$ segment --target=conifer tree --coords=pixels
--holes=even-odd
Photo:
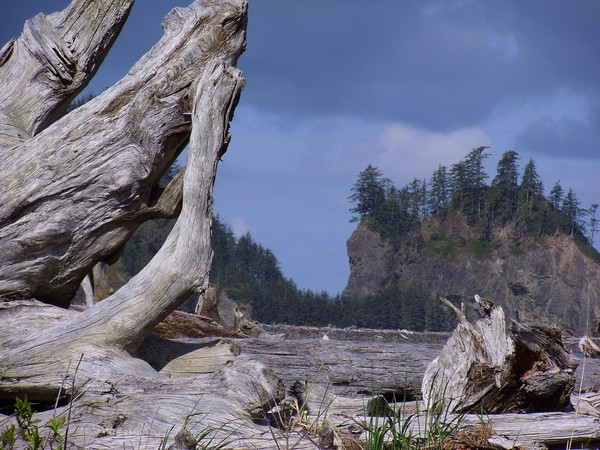
[[[543,184],[539,176],[533,159],[530,159],[524,168],[520,186],[520,191],[522,194],[522,202],[529,206],[531,205],[534,197],[543,195]]]
[[[560,184],[560,179],[554,185],[549,194],[548,200],[553,207],[557,210],[560,210],[562,204],[564,191]]]
[[[425,217],[427,213],[426,203],[427,199],[426,192],[426,186],[425,181],[418,180],[417,178],[414,178],[408,186],[409,202],[409,211],[412,216],[417,219],[420,219]]]
[[[509,150],[503,154],[497,165],[497,173],[492,182],[493,192],[489,201],[489,206],[492,210],[494,216],[500,217],[503,221],[507,221],[511,220],[517,207],[518,193],[518,186],[517,182],[518,176],[518,169],[517,165],[518,155],[515,151]]]
[[[385,182],[379,169],[369,164],[365,170],[360,172],[359,176],[352,189],[352,195],[348,198],[354,205],[349,211],[359,216],[354,216],[350,221],[353,222],[368,215],[385,201]]]
[[[579,219],[581,214],[580,203],[572,189],[569,190],[563,201],[561,206],[561,210],[568,218],[570,222],[570,231],[569,233],[572,237],[579,223]]]
[[[588,214],[590,218],[589,225],[590,245],[592,245],[593,247],[595,234],[598,230],[598,220],[596,217],[596,213],[599,205],[597,204],[592,204],[588,212]]]
[[[514,150],[509,150],[503,154],[497,165],[497,173],[492,182],[492,187],[497,187],[506,192],[514,191],[517,187],[518,169],[517,165],[518,155]]]
[[[440,164],[437,169],[433,173],[429,185],[428,202],[430,211],[434,213],[444,206],[449,199],[449,187],[448,172],[446,167]]]
[[[468,182],[466,176],[465,164],[462,160],[460,162],[453,164],[450,169],[449,176],[449,182],[452,202],[455,208],[462,206],[465,195],[468,188]]]
[[[488,176],[484,168],[483,161],[490,155],[484,151],[489,147],[482,146],[472,150],[463,160],[451,167],[450,174],[450,179],[452,190],[452,199],[455,206],[461,208],[470,223],[474,223],[481,218],[481,213],[485,198],[487,187],[485,181]]]

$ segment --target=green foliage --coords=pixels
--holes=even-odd
[[[557,181],[553,186],[549,194],[548,200],[554,209],[559,210],[561,207],[562,202],[564,193],[562,186],[560,185],[560,181]]]
[[[458,431],[464,421],[465,414],[450,415],[445,405],[445,401],[441,399],[426,406],[425,411],[421,412],[418,407],[414,413],[407,413],[403,404],[399,410],[388,413],[387,409],[380,414],[371,415],[368,420],[363,426],[367,431],[366,450],[375,450],[389,449],[398,450],[441,450],[447,448],[447,439]]]
[[[451,200],[453,207],[463,213],[470,224],[475,224],[482,216],[487,188],[485,181],[488,176],[484,169],[483,162],[490,155],[484,151],[488,148],[483,146],[474,149],[470,152],[458,163],[452,166],[450,172]]]
[[[125,270],[129,277],[133,276],[143,269],[158,251],[166,239],[176,221],[169,219],[157,219],[142,223],[126,244],[121,255],[121,260]]]
[[[17,434],[17,428],[13,423],[0,432],[0,442],[2,450],[10,450],[14,449],[19,438],[26,443],[25,450],[32,450],[53,449],[62,450],[63,446],[62,441],[63,437],[61,431],[66,422],[66,417],[52,417],[49,423],[42,427],[40,425],[40,419],[35,418],[35,413],[32,403],[28,401],[27,396],[23,398],[16,398],[14,411],[18,427],[18,437]],[[43,436],[42,432],[45,427],[50,431]]]
[[[66,113],[68,113],[82,106],[90,101],[96,97],[95,93],[89,93],[85,94],[72,102],[72,103],[67,106]]]
[[[534,161],[530,159],[524,168],[520,186],[519,187],[519,203],[526,208],[531,207],[534,199],[543,197],[543,185],[536,168]]]
[[[488,243],[495,229],[514,222],[522,233],[518,239],[525,236],[536,237],[561,233],[582,237],[587,235],[591,244],[598,229],[598,221],[595,217],[598,206],[583,210],[575,193],[570,188],[566,195],[559,182],[555,183],[547,199],[543,195],[543,185],[533,160],[529,160],[524,168],[519,185],[518,154],[513,149],[504,153],[497,165],[497,172],[490,186],[486,185],[487,174],[482,163],[490,156],[486,151],[487,147],[478,147],[469,152],[461,161],[452,165],[449,171],[442,165],[432,173],[429,183],[415,179],[399,190],[374,167],[368,165],[369,173],[375,173],[383,192],[383,200],[375,207],[365,212],[363,218],[371,229],[377,232],[394,244],[399,245],[408,233],[419,229],[423,219],[432,214],[444,221],[449,220],[458,212],[473,229],[477,230],[482,243]],[[430,242],[426,242],[423,247],[424,252],[449,256],[454,250],[448,241],[435,242],[435,238]],[[471,251],[482,257],[491,254],[485,245],[473,245]]]
[[[511,150],[504,153],[497,166],[497,174],[493,180],[491,186],[486,195],[486,209],[493,222],[503,225],[512,220],[517,209],[518,205],[518,191],[519,187],[517,182],[518,176],[518,171],[517,164],[518,156],[516,152]]]
[[[41,420],[34,418],[34,413],[32,405],[25,395],[24,399],[16,398],[15,407],[15,412],[21,436],[22,439],[30,443],[33,449],[39,449],[41,446],[41,438],[39,434],[39,428],[38,424]]]
[[[430,186],[428,194],[428,200],[429,210],[434,213],[437,212],[444,207],[450,198],[450,190],[447,167],[439,165],[432,175],[429,184]]]
[[[454,258],[458,252],[459,248],[459,244],[455,241],[452,238],[444,229],[440,229],[439,232],[432,234],[430,238],[422,244],[420,251],[422,256],[439,256],[450,260]]]
[[[352,195],[348,198],[354,206],[349,210],[353,213],[359,215],[352,218],[351,221],[355,221],[366,216],[382,204],[385,200],[385,182],[379,169],[369,165],[366,169],[360,173],[358,178],[352,188]]]
[[[185,416],[184,422],[182,428],[182,432],[188,434],[191,441],[195,442],[195,448],[199,450],[220,450],[229,446],[233,441],[238,429],[231,428],[230,424],[224,424],[217,427],[211,426],[205,427],[198,434],[194,435],[189,431],[189,427],[198,428],[202,428],[203,423],[209,414],[206,413],[194,412],[193,410]],[[171,435],[176,426],[174,423],[165,434],[161,442],[159,450],[166,450]]]
[[[492,254],[495,249],[495,245],[489,242],[483,242],[479,240],[475,240],[468,243],[467,248],[470,253],[474,255],[477,259],[481,260],[485,260],[491,258]]]
[[[329,324],[342,327],[353,326],[378,329],[407,329],[415,331],[435,330],[440,331],[449,331],[455,326],[455,318],[441,308],[440,302],[435,300],[429,291],[418,285],[398,282],[394,282],[386,284],[373,294],[362,297],[345,297],[332,301],[332,307],[334,313]]]
[[[17,440],[16,429],[16,425],[12,424],[0,432],[0,445],[3,450],[12,450],[14,447]]]

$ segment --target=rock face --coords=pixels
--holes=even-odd
[[[600,316],[600,265],[597,260],[585,255],[572,237],[560,234],[539,239],[522,238],[516,246],[512,227],[496,230],[489,246],[483,249],[474,247],[474,237],[468,227],[457,224],[451,225],[439,223],[434,219],[427,219],[415,234],[392,246],[377,233],[368,229],[365,223],[361,223],[350,238],[347,245],[351,271],[347,287],[343,294],[360,296],[375,293],[377,289],[392,279],[408,283],[418,283],[433,295],[454,298],[471,298],[475,294],[491,298],[503,307],[508,317],[523,322],[534,322],[557,325],[566,333],[579,336],[593,333]]]
[[[365,222],[362,220],[347,242],[347,250],[351,272],[347,286],[343,295],[363,296],[374,292],[381,287],[385,279],[387,271],[386,265],[391,248],[389,244],[377,233],[369,229]]]

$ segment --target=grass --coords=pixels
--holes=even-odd
[[[180,445],[176,448],[194,448],[197,450],[219,450],[224,449],[233,442],[233,438],[238,430],[230,427],[225,424],[217,427],[210,426],[202,428],[202,424],[209,415],[208,413],[195,412],[197,406],[201,400],[200,396],[191,411],[186,415],[181,429],[174,437],[175,443]],[[168,450],[167,446],[176,424],[174,424],[165,434],[160,445],[159,450]],[[203,430],[194,435],[189,428],[198,429]]]
[[[422,412],[418,402],[415,412],[409,413],[406,409],[406,402],[402,402],[400,409],[394,410],[387,404],[376,402],[376,409],[371,408],[369,417],[362,424],[366,432],[366,440],[364,450],[442,450],[449,437],[453,436],[461,426],[464,418],[463,414],[449,414],[443,399],[428,404]]]
[[[325,401],[329,387],[329,383],[321,400],[321,404],[325,403],[326,407],[317,411],[316,417],[312,418],[309,417],[308,399],[315,385],[312,383],[304,382],[301,387],[302,391],[295,397],[287,397],[276,406],[269,411],[265,412],[265,418],[269,425],[269,429],[272,439],[278,450],[292,450],[302,443],[303,440],[307,439],[316,444],[317,435],[320,428],[327,418],[327,412],[331,403]],[[275,429],[280,429],[283,439],[283,445],[279,442],[280,440],[276,434]]]
[[[64,385],[67,377],[65,376],[56,398],[54,406],[54,414],[46,424],[41,425],[41,420],[35,417],[34,404],[28,400],[27,395],[22,398],[16,396],[13,416],[16,420],[16,426],[13,422],[0,432],[0,450],[12,450],[16,448],[24,448],[28,450],[67,450],[69,430],[72,408],[72,401],[75,397],[75,381],[83,356],[82,354],[73,373],[70,389],[70,398],[67,416],[57,415],[58,405],[63,393]],[[0,372],[0,381],[5,374],[6,368]],[[23,442],[27,447],[22,447]],[[70,364],[67,372],[69,372]],[[8,422],[9,418],[4,423]]]

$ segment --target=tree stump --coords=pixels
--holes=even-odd
[[[561,411],[570,406],[570,397],[575,381],[574,372],[578,365],[578,360],[566,351],[561,340],[561,333],[558,328],[538,325],[524,325],[513,321],[510,335],[506,334],[504,313],[501,307],[476,295],[475,299],[484,316],[473,324],[468,322],[463,312],[455,307],[446,299],[441,300],[458,315],[459,324],[438,357],[428,366],[423,381],[422,390],[426,404],[431,405],[442,401],[452,412],[483,412],[490,413]]]

